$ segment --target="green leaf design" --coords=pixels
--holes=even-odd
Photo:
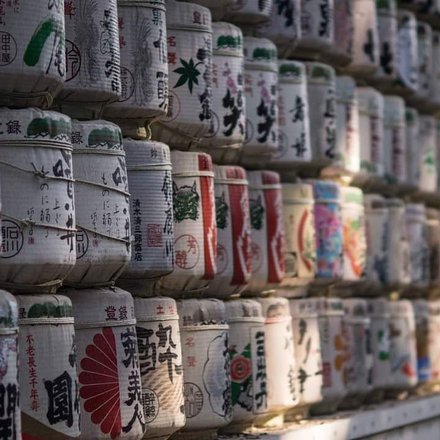
[[[177,88],[182,86],[188,82],[188,89],[192,95],[194,84],[198,85],[198,76],[202,73],[196,68],[200,63],[195,64],[192,58],[190,58],[189,62],[185,61],[184,59],[180,58],[180,62],[183,66],[174,70],[174,72],[180,75],[178,80],[174,87]]]
[[[34,32],[28,44],[24,54],[24,61],[26,65],[31,66],[35,66],[39,61],[41,54],[46,43],[52,33],[57,31],[58,27],[56,20],[52,16],[45,21],[41,23]]]

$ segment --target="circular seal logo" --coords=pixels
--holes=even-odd
[[[134,77],[130,70],[123,66],[121,66],[121,97],[119,101],[117,102],[124,102],[128,100],[133,96],[135,88],[135,84]]]
[[[184,389],[185,413],[187,418],[192,418],[196,416],[201,412],[203,405],[203,394],[199,386],[195,384],[187,381],[184,385]]]
[[[168,110],[167,114],[165,118],[163,118],[163,121],[168,123],[173,121],[177,118],[181,111],[181,104],[179,99],[177,95],[174,91],[170,90],[169,92],[168,99]]]
[[[79,227],[77,228],[76,237],[77,255],[77,259],[81,259],[87,252],[89,247],[89,239],[88,235],[86,231]]]
[[[213,111],[211,113],[212,117],[211,118],[211,126],[209,132],[204,136],[207,138],[212,138],[216,136],[219,130],[220,126],[219,118],[217,114]]]
[[[246,118],[245,140],[244,143],[247,144],[253,137],[254,133],[254,129],[252,124],[250,120]]]
[[[144,412],[145,417],[145,421],[147,424],[153,422],[156,418],[159,412],[159,400],[156,394],[153,390],[147,388],[142,390],[142,401]]]
[[[198,263],[200,258],[200,247],[195,237],[189,234],[185,234],[177,238],[175,242],[175,263],[180,269],[187,270],[193,269]]]
[[[242,355],[237,355],[232,358],[231,363],[231,379],[235,382],[242,382],[250,376],[252,369],[251,360]]]
[[[66,39],[65,41],[66,57],[66,82],[67,82],[75,78],[78,74],[80,70],[81,66],[81,53],[78,47],[71,41]]]
[[[8,32],[0,31],[0,67],[6,66],[10,64],[15,60],[17,53],[17,45],[15,40],[13,36]]]
[[[281,158],[286,154],[288,143],[288,138],[286,134],[282,131],[280,129],[279,134],[279,138],[278,147],[276,152],[273,157],[276,159],[280,159]]]
[[[223,246],[219,244],[217,247],[217,273],[218,275],[223,274],[227,267],[228,263],[228,254],[224,246]]]
[[[11,258],[19,254],[23,246],[24,240],[22,231],[19,225],[13,221],[9,220],[2,220],[1,228],[2,234],[1,258]]]

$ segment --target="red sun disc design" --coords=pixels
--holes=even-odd
[[[247,358],[242,355],[234,356],[231,362],[231,379],[235,382],[240,382],[248,378],[251,373],[252,368],[250,359]]]

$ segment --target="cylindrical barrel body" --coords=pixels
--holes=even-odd
[[[437,181],[439,172],[437,171],[436,164],[437,158],[436,119],[431,116],[424,115],[419,117],[419,147],[420,151],[419,162],[420,169],[419,176],[419,190],[427,192],[433,192],[437,190]]]
[[[413,308],[414,308],[416,335],[417,365],[417,372],[418,382],[421,384],[431,381],[432,378],[431,361],[429,354],[429,302],[423,299],[419,299],[412,301]]]
[[[246,2],[235,0],[225,11],[225,19],[242,24],[244,23],[249,24],[256,24],[268,21],[270,17],[274,1],[272,0],[266,0]]]
[[[421,151],[419,141],[419,113],[414,108],[406,107],[406,150],[407,182],[409,184],[413,187],[418,187],[420,176],[420,157]]]

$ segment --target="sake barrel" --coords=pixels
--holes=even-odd
[[[351,187],[341,187],[341,197],[342,201],[341,208],[341,214],[343,233],[343,281],[358,281],[365,275],[366,259],[366,239],[365,218],[363,192],[359,188]]]
[[[335,17],[334,12],[335,0],[301,0],[301,36],[294,54],[298,58],[302,57],[312,59],[328,50],[335,40],[335,34],[334,23]]]
[[[416,334],[414,311],[411,302],[407,300],[390,301],[390,349],[391,371],[391,379],[388,383],[388,387],[392,390],[401,390],[409,389],[417,384],[417,367]]]
[[[276,152],[272,157],[271,166],[275,168],[290,168],[291,166],[310,161],[312,157],[312,152],[310,140],[310,129],[309,108],[306,73],[304,64],[296,61],[280,60],[278,64],[279,70],[278,95],[278,117],[279,131],[278,148]]]
[[[390,352],[390,331],[389,327],[390,311],[389,302],[383,298],[367,299],[367,312],[370,319],[370,340],[373,359],[372,368],[371,383],[375,393],[380,395],[380,392],[386,388],[389,382],[391,373]]]
[[[384,117],[384,101],[383,96],[375,89],[368,87],[359,87],[357,90],[359,106],[360,147],[361,163],[361,173],[365,174],[368,176],[382,177],[384,173],[384,158],[385,154],[384,143],[384,129],[383,125]]]
[[[277,84],[278,80],[277,52],[276,47],[271,41],[263,38],[245,37],[244,42],[245,70],[246,127],[246,138],[243,147],[241,160],[243,164],[260,163],[264,159],[270,159],[278,147],[278,108],[277,104],[278,96]]]
[[[347,71],[359,77],[366,77],[374,74],[379,66],[379,45],[378,24],[376,6],[376,0],[353,0],[352,4],[353,10],[353,26],[354,30],[353,37],[353,54],[352,61],[347,68]]]
[[[414,309],[416,332],[417,367],[417,375],[419,383],[424,383],[429,381],[432,379],[431,366],[431,360],[429,356],[429,348],[428,344],[429,338],[429,302],[423,299],[418,299],[411,302]]]
[[[340,409],[358,407],[363,401],[372,388],[372,380],[373,358],[370,341],[370,325],[371,321],[367,309],[367,301],[362,299],[353,298],[343,300],[345,313],[343,322],[346,328],[347,340],[347,350],[348,358],[345,367],[345,377],[347,390],[347,394],[340,406]]]
[[[238,0],[194,0],[194,3],[196,3],[206,7],[210,9],[212,16],[213,20],[219,21],[225,16],[226,10],[231,8],[235,6],[238,2]]]
[[[280,178],[277,173],[269,171],[253,171],[247,173],[249,184],[252,264],[252,275],[247,290],[254,293],[260,293],[264,290],[273,288],[283,280],[285,273],[285,262],[284,258],[285,238],[283,219],[283,205]]]
[[[437,157],[436,138],[436,119],[430,116],[424,115],[419,117],[419,142],[420,156],[419,187],[420,191],[433,192],[437,190],[437,184],[438,172],[436,166]]]
[[[440,48],[440,31],[434,30],[432,34],[433,35],[432,44],[432,55],[431,59],[432,67],[431,79],[429,87],[429,91],[430,99],[438,108],[440,105]]]
[[[5,291],[0,291],[0,344],[2,348],[2,362],[0,380],[1,399],[0,400],[2,406],[1,423],[5,427],[4,438],[8,440],[17,439],[21,439],[21,416],[20,401],[19,397],[20,393],[18,378],[18,370],[19,366],[18,361],[18,308],[16,299],[9,293]],[[21,402],[25,401],[25,396],[21,393]],[[22,352],[21,356],[26,355]]]
[[[244,89],[243,40],[241,29],[229,23],[217,22],[212,24],[213,32],[213,53],[212,76],[212,122],[210,130],[201,142],[201,147],[213,155],[213,159],[220,162],[228,159],[229,155],[238,156],[231,151],[239,152],[244,141],[246,124]]]
[[[388,271],[387,264],[389,252],[389,242],[388,237],[390,225],[389,218],[389,210],[386,202],[384,198],[376,194],[366,194],[364,197],[366,225],[367,249],[366,274],[366,279],[371,282],[376,283],[386,283]]]
[[[322,366],[321,347],[316,301],[313,299],[291,299],[289,302],[290,312],[292,316],[292,324],[294,339],[295,356],[297,379],[297,391],[299,400],[298,407],[294,408],[292,412],[297,412],[299,407],[307,410],[312,405],[318,403],[322,400],[323,372]]]
[[[387,232],[386,275],[386,283],[391,286],[408,285],[411,281],[411,267],[410,256],[411,248],[408,239],[408,234],[406,225],[405,210],[405,205],[401,199],[392,198],[387,200],[389,228]]]
[[[268,401],[265,350],[265,330],[262,306],[257,302],[246,298],[225,302],[227,320],[229,327],[229,346],[231,381],[232,407],[232,416],[231,427],[226,428],[235,432],[240,432],[244,427],[252,425],[257,419],[263,417],[267,410]]]
[[[64,2],[60,1],[37,0],[30,2],[9,2],[3,4],[1,19],[2,26],[1,41],[0,82],[0,104],[20,107],[35,106],[48,107],[52,104],[53,98],[60,89],[66,77],[65,46],[64,37],[65,33],[64,12]]]
[[[172,41],[167,40],[167,36],[164,0],[150,0],[144,1],[118,0],[118,8],[121,62],[121,91],[119,99],[105,109],[105,115],[114,119],[130,119],[137,118],[144,123],[149,120],[166,116],[168,109],[168,67],[178,69],[179,57],[174,58],[174,63],[168,64],[167,47],[167,41],[170,46],[170,52],[175,49],[179,39],[175,35]],[[191,68],[183,66],[184,78],[193,80]],[[170,19],[172,19],[173,7],[169,1]],[[192,67],[196,69],[193,65],[198,62],[194,60]],[[204,79],[198,78],[201,83]],[[188,14],[184,18],[188,20]]]
[[[437,300],[428,302],[429,312],[429,320],[428,324],[429,328],[429,335],[428,344],[429,356],[431,360],[431,367],[432,381],[437,382],[440,380],[440,345],[438,342],[438,336],[440,329],[440,302]]]
[[[397,58],[398,62],[397,67],[397,81],[395,87],[405,94],[412,94],[418,90],[418,54],[417,31],[417,22],[414,14],[409,11],[398,9],[398,53]]]
[[[313,185],[306,183],[299,183],[295,184],[282,184],[283,208],[284,225],[285,235],[285,261],[286,275],[281,286],[294,287],[307,284],[314,279],[316,271],[316,238],[314,208]]]
[[[338,76],[336,79],[336,133],[335,164],[353,173],[359,172],[360,168],[360,153],[359,110],[356,86],[355,82],[351,77],[345,76]]]
[[[160,297],[152,298],[134,298],[134,307],[136,319],[136,329],[142,389],[142,401],[147,433],[143,438],[156,439],[166,439],[173,433],[185,425],[185,415],[183,409],[184,402],[183,393],[183,365],[180,334],[176,302],[172,298]]]
[[[0,171],[0,185],[2,189],[2,248],[0,270],[0,283],[4,286],[12,285],[28,289],[32,285],[42,285],[39,290],[59,284],[72,268],[76,260],[75,231],[75,213],[73,195],[71,126],[70,118],[62,114],[34,109],[10,110],[3,107],[0,111],[0,148],[1,152]]]
[[[261,0],[257,1],[237,0],[226,10],[225,18],[231,21],[246,24],[255,24],[264,22],[269,20],[273,6],[273,3],[277,3],[277,0]]]
[[[133,300],[129,293],[119,288],[110,289],[108,288],[72,290],[67,293],[72,301],[75,321],[79,392],[81,411],[81,439],[117,439],[138,440],[142,438],[145,428],[144,408],[148,406],[148,401],[142,395],[142,386],[139,365],[140,358],[138,350]],[[166,338],[165,343],[169,342]]]
[[[77,260],[74,268],[65,279],[67,284],[86,286],[106,284],[115,280],[121,273],[130,260],[130,223],[128,181],[120,127],[106,121],[92,121],[84,122],[74,121],[72,125],[73,162],[75,181],[76,213],[76,240]]]
[[[251,236],[248,183],[246,177],[246,172],[243,168],[228,166],[214,166],[215,180],[214,178],[217,234],[217,272],[214,278],[210,283],[207,293],[211,297],[222,298],[240,294],[250,279],[252,271]]]
[[[378,31],[379,53],[379,68],[375,71],[374,81],[381,84],[388,85],[397,78],[397,65],[398,61],[397,56],[398,33],[397,20],[397,11],[396,0],[388,0],[376,3],[377,11]]]
[[[295,375],[296,369],[294,339],[292,324],[292,319],[289,308],[289,302],[286,298],[265,297],[256,299],[261,304],[265,321],[265,354],[267,381],[267,417],[266,423],[275,423],[280,420],[285,412],[298,404],[299,395]]]
[[[93,103],[97,111],[102,111],[103,106],[118,99],[122,91],[121,80],[120,57],[117,0],[107,0],[96,2],[84,2],[80,0],[74,0],[65,4],[64,11],[65,26],[66,76],[66,81],[61,92],[56,98],[63,109],[67,102],[75,103],[79,112]]]
[[[174,229],[174,271],[162,279],[159,284],[162,292],[171,295],[189,294],[198,292],[205,289],[214,278],[217,271],[216,259],[217,239],[214,186],[214,175],[212,162],[209,155],[202,153],[183,152],[173,151],[171,155],[173,170],[173,207]]]
[[[314,162],[325,162],[337,160],[336,151],[336,85],[335,72],[333,68],[325,64],[313,62],[306,62],[307,74],[307,88],[309,104],[310,128],[310,140],[312,148],[312,157]]]
[[[422,204],[411,203],[406,205],[405,210],[405,215],[408,238],[410,253],[410,271],[412,284],[426,286],[429,282],[429,251],[427,237],[427,227],[425,206]]]
[[[255,30],[258,36],[268,38],[276,44],[280,58],[287,58],[292,52],[301,36],[301,25],[300,21],[301,15],[301,0],[274,0],[274,4],[272,10],[269,20]]]
[[[390,184],[403,183],[407,181],[406,170],[406,133],[405,102],[401,97],[395,96],[384,96],[384,133],[385,155],[385,178]]]
[[[342,300],[338,298],[315,297],[310,299],[316,303],[321,346],[322,368],[323,381],[322,386],[322,402],[314,404],[311,409],[312,414],[328,414],[336,411],[337,407],[347,392],[345,378],[345,365],[348,359],[347,348],[347,336],[343,322],[344,309]]]
[[[138,141],[126,138],[123,142],[126,153],[128,182],[131,195],[130,204],[130,213],[131,231],[133,238],[131,245],[131,260],[122,275],[120,281],[127,289],[138,294],[147,293],[147,279],[151,282],[173,271],[174,262],[173,191],[172,187],[171,164],[170,154],[168,146],[160,142],[144,141]]]
[[[177,302],[179,315],[182,346],[184,385],[183,391],[186,422],[184,432],[192,432],[197,431],[197,438],[206,439],[218,429],[226,425],[231,421],[232,413],[232,406],[230,372],[230,359],[228,351],[229,343],[229,328],[226,322],[225,307],[223,302],[213,299],[185,299]]]
[[[78,341],[75,337],[74,321],[72,313],[72,304],[69,298],[59,295],[21,295],[16,297],[19,310],[19,330],[18,345],[21,351],[19,369],[20,400],[23,438],[46,440],[58,440],[80,438],[80,410],[78,390],[79,385],[76,365]]]
[[[406,173],[407,177],[407,182],[413,187],[417,187],[419,182],[420,166],[420,157],[419,132],[419,113],[414,108],[406,107],[406,163],[407,169]]]
[[[341,213],[341,195],[340,186],[336,183],[328,181],[316,180],[309,181],[313,185],[314,199],[315,200],[314,211],[316,236],[317,270],[315,277],[319,280],[329,281],[340,278],[343,274],[343,231]]]
[[[168,110],[166,116],[152,126],[153,134],[153,139],[157,139],[173,147],[180,149],[187,149],[192,145],[197,145],[203,137],[209,132],[212,122],[212,91],[211,87],[212,69],[212,37],[211,14],[207,8],[191,3],[184,3],[173,0],[167,2],[166,24],[167,28],[167,49],[163,49],[167,55],[169,75],[168,80],[169,87],[168,96]],[[167,80],[163,78],[165,88]]]
[[[426,210],[427,218],[427,236],[429,251],[429,262],[430,284],[436,286],[440,285],[440,212],[436,209],[429,208]]]

